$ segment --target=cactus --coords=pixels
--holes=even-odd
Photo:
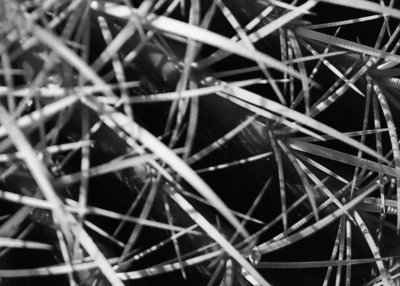
[[[157,283],[203,285],[399,285],[400,175],[400,153],[397,136],[399,79],[399,10],[394,1],[338,0],[278,1],[211,0],[69,1],[0,0],[0,178],[0,285],[151,285]]]

